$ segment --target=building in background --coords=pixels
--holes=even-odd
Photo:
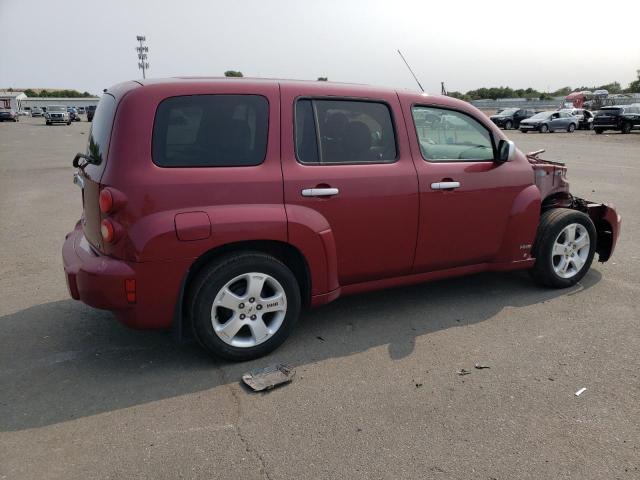
[[[14,91],[0,91],[0,108],[10,108],[19,111],[28,111],[36,107],[42,108],[51,105],[63,105],[69,107],[80,107],[97,106],[100,97],[72,97],[68,98],[56,97],[29,97],[22,92]]]
[[[19,112],[23,108],[22,103],[27,97],[23,92],[5,91],[0,91],[0,108],[9,108]]]

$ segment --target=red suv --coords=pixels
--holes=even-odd
[[[522,154],[486,116],[468,103],[449,98],[357,85],[271,80],[186,78],[117,84],[103,95],[94,116],[87,152],[75,157],[75,181],[82,189],[84,214],[63,245],[64,268],[71,296],[91,306],[114,311],[124,323],[134,328],[188,330],[212,354],[240,361],[264,355],[282,343],[292,330],[302,307],[326,304],[339,296],[485,271],[529,269],[536,280],[551,287],[568,287],[579,281],[589,269],[595,252],[603,262],[613,254],[621,219],[611,206],[584,201],[569,194],[564,165]]]

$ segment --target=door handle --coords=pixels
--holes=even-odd
[[[314,197],[331,196],[336,195],[340,192],[338,188],[310,188],[301,190],[302,196],[307,197]]]
[[[455,189],[461,187],[460,182],[454,181],[446,181],[442,182],[435,182],[431,184],[431,189],[436,190],[442,190]]]

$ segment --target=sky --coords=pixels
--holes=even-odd
[[[481,87],[504,86],[552,91],[565,86],[599,85],[618,80],[625,88],[640,68],[640,0],[607,2],[597,1],[440,0],[436,2],[421,0],[297,0],[154,0],[0,0],[0,88],[71,88],[96,94],[116,83],[143,76],[137,67],[136,35],[146,35],[149,52],[149,77],[194,76],[221,76],[225,70],[241,70],[245,76],[277,78],[313,79],[324,75],[335,81],[362,83],[414,90],[418,87],[397,53],[400,48],[428,93],[439,93],[441,80],[450,91],[465,91]]]

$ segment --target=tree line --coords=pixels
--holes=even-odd
[[[79,92],[75,90],[63,89],[65,90],[41,90],[25,89],[23,92],[29,97],[66,98],[79,98],[92,97],[95,96],[86,91],[84,92]]]
[[[623,88],[619,82],[613,82],[598,86],[582,86],[574,88],[567,86],[551,92],[541,92],[532,88],[520,89],[513,89],[509,87],[499,87],[481,88],[468,91],[464,93],[455,91],[447,93],[449,96],[467,101],[486,99],[513,98],[533,98],[542,100],[546,100],[555,97],[564,97],[573,92],[584,91],[607,90],[610,94],[631,93],[640,93],[640,69],[638,72],[638,79],[630,83],[627,88]]]

